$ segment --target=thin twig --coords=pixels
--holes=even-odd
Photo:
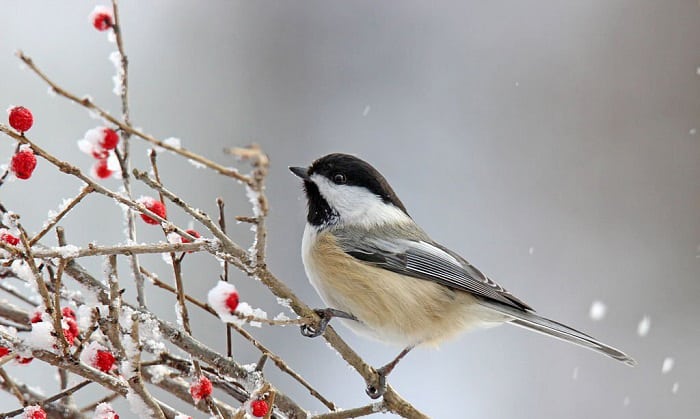
[[[55,401],[59,400],[63,398],[71,395],[77,391],[93,382],[89,380],[85,380],[50,397],[46,399],[39,403],[41,405],[47,405]],[[13,411],[8,412],[4,413],[0,413],[0,417],[6,418],[7,417],[12,417],[16,416],[20,414],[24,411],[24,407]]]
[[[378,402],[351,409],[346,409],[333,412],[315,415],[310,418],[313,419],[345,419],[354,418],[371,415],[377,413],[385,412],[386,409],[382,402]]]
[[[4,369],[0,367],[0,376],[3,380],[3,384],[7,386],[20,403],[20,404],[25,405],[26,403],[25,399],[21,391],[17,387],[12,378],[8,376],[8,375]],[[0,415],[1,418],[5,416]]]
[[[61,247],[49,249],[40,249],[34,250],[34,257],[43,259],[60,257],[68,253],[72,259],[93,256],[123,255],[142,254],[158,254],[170,252],[192,252],[207,251],[212,244],[216,247],[216,244],[209,240],[201,239],[195,242],[187,243],[167,243],[163,242],[159,243],[106,246],[98,246],[93,244],[89,244],[83,248],[78,248],[74,246],[68,247]],[[22,254],[19,250],[18,254]]]
[[[150,135],[144,133],[119,120],[97,105],[88,97],[81,98],[63,89],[51,80],[36,66],[31,58],[25,55],[22,51],[18,51],[17,55],[27,66],[31,70],[47,83],[55,93],[72,101],[96,113],[109,122],[117,126],[122,131],[135,136],[139,137],[148,142],[201,164],[223,175],[231,177],[246,184],[253,181],[249,178],[241,174],[235,168],[227,168],[188,150],[181,147],[176,147],[169,144]]]
[[[47,222],[43,229],[38,233],[29,241],[29,245],[32,246],[35,244],[49,231],[67,214],[86,196],[94,190],[90,185],[87,185],[82,188],[80,193],[61,209],[61,211]]]
[[[85,406],[79,410],[81,413],[92,412],[95,410],[98,405],[104,403],[108,403],[120,397],[120,394],[116,393],[112,393],[95,402]]]
[[[128,380],[129,385],[134,391],[148,407],[153,417],[160,419],[165,419],[165,414],[156,400],[147,389],[144,383],[140,365],[141,353],[139,341],[139,323],[137,314],[132,314],[131,338],[138,346],[138,350],[134,351],[130,360],[135,370],[132,375]]]
[[[25,263],[29,266],[31,271],[34,276],[36,284],[44,305],[45,312],[52,317],[55,308],[52,303],[48,289],[41,273],[38,269],[35,262],[33,254],[28,244],[28,237],[26,231],[18,221],[16,224],[20,234],[20,239],[26,253]],[[62,331],[61,324],[54,319],[54,329],[57,335]]]
[[[193,208],[173,193],[161,185],[160,183],[153,179],[144,172],[134,169],[134,176],[139,180],[160,193],[170,201],[181,208],[205,226],[215,237],[221,241],[224,251],[233,256],[230,260],[234,265],[245,272],[247,272],[249,263],[249,258],[245,250],[231,240],[212,220],[209,216],[200,210]]]
[[[62,275],[66,264],[66,259],[61,258],[59,261],[58,270],[52,279],[54,291],[54,307],[55,309],[53,314],[55,329],[59,342],[59,348],[65,357],[69,355],[69,347],[70,345],[63,331],[62,321],[61,296],[60,292]]]
[[[222,197],[218,197],[216,201],[219,211],[219,217],[218,221],[222,232],[227,235],[224,207],[224,202]],[[227,354],[228,358],[233,356],[233,350],[232,331],[230,326],[226,324],[226,342]],[[228,261],[224,260],[222,270],[222,274],[221,279],[226,282],[228,282],[229,276],[229,265]]]
[[[189,315],[185,300],[185,296],[184,287],[182,279],[182,257],[178,259],[173,251],[169,253],[172,264],[176,287],[176,293],[177,307],[182,327],[188,335],[192,336],[192,331],[190,326]],[[160,184],[162,183],[160,177],[157,162],[157,155],[156,151],[152,149],[149,154],[151,165],[154,175],[156,181]],[[222,414],[212,400],[212,398],[209,394],[204,400],[211,414],[221,418]],[[201,377],[202,373],[199,361],[192,359],[192,365],[194,369],[196,377]],[[163,195],[159,192],[160,202],[165,206]],[[164,235],[167,240],[167,231],[163,230]]]

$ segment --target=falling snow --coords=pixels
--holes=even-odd
[[[679,389],[679,382],[674,382],[671,390],[673,394],[677,394],[677,393]]]
[[[645,315],[639,323],[637,329],[637,334],[641,337],[647,336],[649,332],[650,328],[650,317]]]
[[[593,302],[590,308],[589,315],[591,319],[597,321],[602,320],[605,316],[607,309],[606,305],[602,302],[597,300]]]
[[[666,374],[670,372],[673,369],[675,361],[672,357],[666,357],[663,361],[661,370],[662,374]]]
[[[575,367],[573,370],[572,377],[573,380],[577,380],[578,379],[579,371],[579,367]]]
[[[369,114],[371,109],[370,105],[367,105],[364,109],[362,113],[362,116],[365,117]]]

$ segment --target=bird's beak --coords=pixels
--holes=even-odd
[[[308,169],[303,167],[289,167],[289,169],[293,174],[306,181],[310,180],[308,173]]]

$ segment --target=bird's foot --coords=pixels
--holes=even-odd
[[[328,324],[333,317],[338,317],[353,320],[357,320],[357,318],[353,315],[343,311],[331,308],[326,308],[322,309],[315,309],[314,311],[320,318],[317,324],[313,325],[309,324],[304,324],[300,326],[301,334],[311,338],[320,336],[324,333]]]
[[[401,359],[412,350],[413,346],[408,346],[403,350],[390,362],[376,370],[376,382],[367,382],[366,393],[371,399],[376,399],[384,395],[387,389],[386,378],[393,370]]]
[[[381,397],[385,394],[387,388],[386,379],[388,372],[386,372],[384,367],[383,367],[376,370],[376,381],[372,383],[368,383],[365,391],[368,396],[373,399],[377,399]]]

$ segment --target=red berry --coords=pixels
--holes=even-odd
[[[96,406],[94,414],[93,419],[119,419],[119,416],[109,403],[103,402]]]
[[[114,355],[110,352],[106,350],[97,350],[97,351],[94,363],[94,367],[104,372],[109,372],[114,365],[115,359]]]
[[[7,348],[3,346],[0,346],[0,357],[3,357],[9,354],[10,352],[11,351]]]
[[[231,293],[230,293],[226,299],[226,306],[230,311],[232,313],[235,311],[239,303],[239,297],[238,293],[235,291]]]
[[[186,232],[192,236],[196,238],[200,238],[202,236],[196,230],[192,229],[187,229]],[[189,239],[182,237],[181,238],[182,243],[190,243],[191,241]]]
[[[10,126],[20,132],[24,132],[29,130],[33,124],[33,118],[32,114],[30,110],[26,108],[21,106],[17,106],[9,109],[9,122]]]
[[[64,321],[67,328],[63,330],[64,335],[68,343],[71,345],[73,344],[75,339],[79,334],[79,329],[76,320],[70,317],[64,317]]]
[[[210,380],[205,376],[201,376],[193,382],[190,386],[190,393],[196,403],[205,398],[211,395],[212,391],[212,384]]]
[[[76,320],[76,316],[74,310],[70,307],[63,307],[62,310],[62,316],[64,317],[71,318],[74,320]]]
[[[26,180],[30,178],[37,164],[36,157],[31,149],[27,148],[19,151],[12,158],[10,168],[17,178]]]
[[[162,218],[166,219],[166,208],[164,204],[160,201],[150,197],[142,197],[137,201],[154,213]],[[143,221],[149,224],[156,225],[160,224],[160,221],[156,220],[145,214],[140,214]]]
[[[196,230],[192,229],[187,229],[186,232],[197,239],[198,238],[202,237],[201,236]],[[188,243],[192,242],[188,239],[183,237],[181,237],[181,242],[184,243]],[[189,251],[186,253],[193,253],[193,251]]]
[[[33,361],[33,357],[26,357],[28,358],[17,356],[15,359],[15,361],[19,364],[24,365],[28,364]]]
[[[269,411],[269,407],[266,401],[262,400],[255,400],[251,402],[251,409],[253,416],[257,417],[261,417],[265,416],[268,412]]]
[[[5,229],[1,229],[0,232],[0,242],[4,242],[11,245],[16,246],[20,242],[19,238],[16,237],[11,234]]]
[[[109,155],[109,151],[101,148],[99,147],[93,147],[91,151],[92,156],[96,159],[101,160],[106,159]]]
[[[94,27],[99,31],[104,31],[111,28],[113,25],[113,16],[112,12],[109,8],[102,6],[97,6],[93,11],[90,18]]]
[[[30,320],[32,324],[33,323],[36,323],[44,321],[42,319],[43,312],[42,310],[38,310],[34,312]]]
[[[22,418],[25,419],[47,419],[47,415],[45,411],[41,407],[37,405],[25,407]]]
[[[108,166],[107,159],[99,159],[93,166],[91,170],[91,174],[95,177],[101,179],[105,179],[110,177],[114,173]]]
[[[109,128],[104,127],[103,130],[104,137],[99,141],[99,145],[106,150],[110,150],[115,149],[119,141],[119,135],[113,130]]]

